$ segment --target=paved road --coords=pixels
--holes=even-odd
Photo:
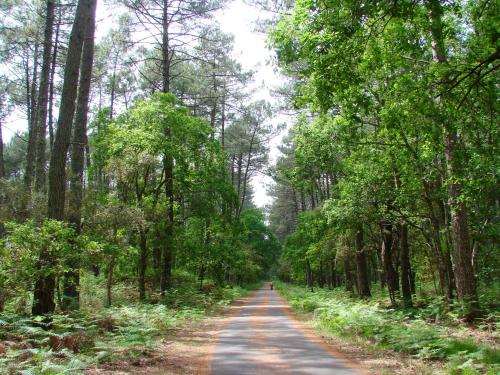
[[[332,353],[327,346],[314,339],[302,329],[299,323],[290,316],[289,308],[277,293],[266,288],[257,291],[228,323],[220,334],[212,355],[211,364],[211,375],[275,375],[286,374],[303,375],[307,374],[322,375],[357,375],[361,373],[349,367]]]

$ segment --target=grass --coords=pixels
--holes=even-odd
[[[490,316],[486,329],[491,330],[489,337],[493,337],[491,345],[474,338],[474,331],[457,320],[453,310],[447,311],[440,306],[428,304],[419,309],[390,309],[382,298],[374,298],[369,300],[357,299],[341,289],[325,290],[318,289],[313,293],[304,288],[276,282],[277,288],[291,304],[294,309],[303,313],[312,313],[314,322],[317,327],[335,336],[350,339],[362,339],[373,346],[380,348],[389,349],[421,359],[445,361],[447,373],[454,375],[495,374],[500,373],[500,350],[493,342],[498,342],[496,331],[498,316]]]
[[[203,319],[235,299],[245,294],[247,290],[240,287],[224,288],[217,287],[210,283],[200,292],[196,283],[191,282],[189,275],[179,274],[176,278],[175,286],[160,303],[138,303],[131,293],[132,287],[123,282],[115,288],[116,307],[104,308],[103,282],[97,279],[89,280],[87,275],[82,281],[82,308],[80,312],[69,314],[58,313],[53,315],[52,324],[49,330],[44,324],[42,319],[13,311],[0,314],[0,374],[82,374],[85,369],[105,363],[110,363],[147,356],[160,343],[163,336],[185,326],[191,322]]]

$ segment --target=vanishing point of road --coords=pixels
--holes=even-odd
[[[257,291],[238,311],[229,321],[220,334],[212,354],[210,374],[215,375],[279,375],[283,374],[306,375],[358,375],[366,373],[355,369],[355,365],[351,364],[339,357],[334,350],[305,328],[302,324],[295,320],[290,312],[290,307],[276,291],[265,288]]]

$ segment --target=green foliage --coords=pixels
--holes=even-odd
[[[450,302],[455,296],[463,302],[462,308],[452,307],[455,314],[471,318],[478,298],[486,312],[497,309],[498,287],[489,288],[498,281],[500,265],[498,214],[498,147],[500,143],[498,125],[498,86],[498,40],[492,33],[498,24],[498,5],[487,1],[360,2],[299,0],[293,3],[270,31],[269,40],[276,53],[279,66],[292,82],[287,88],[288,105],[300,111],[276,169],[276,190],[281,194],[271,212],[278,211],[290,200],[288,208],[295,211],[284,229],[280,215],[273,215],[271,225],[284,231],[282,237],[285,247],[281,261],[284,279],[303,282],[307,264],[319,285],[327,272],[322,266],[328,258],[315,257],[322,245],[305,230],[303,211],[320,211],[326,222],[324,236],[329,238],[328,251],[334,255],[328,264],[328,273],[344,271],[338,282],[351,289],[363,280],[385,279],[396,305],[404,283],[404,303],[410,305],[416,284],[425,287],[425,293],[442,296]],[[436,316],[448,313],[446,306],[440,306]],[[401,254],[404,247],[404,268]]]
[[[57,279],[69,270],[68,264],[85,264],[85,260],[92,256],[96,256],[101,252],[102,248],[99,243],[91,240],[85,236],[76,236],[74,229],[64,222],[53,220],[45,220],[39,226],[30,220],[22,224],[12,223],[5,223],[6,235],[0,244],[0,256],[3,260],[0,264],[0,297],[3,301],[16,296],[25,296],[23,292],[32,288],[31,281],[46,274],[52,274]],[[48,254],[53,261],[49,263],[39,263],[41,253]]]

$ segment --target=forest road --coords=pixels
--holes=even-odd
[[[230,318],[217,339],[211,355],[210,374],[215,375],[275,375],[286,374],[303,375],[307,374],[316,375],[358,375],[368,373],[360,369],[356,369],[356,365],[344,359],[329,345],[324,343],[309,329],[295,319],[291,312],[290,307],[278,293],[268,287],[259,290]]]

